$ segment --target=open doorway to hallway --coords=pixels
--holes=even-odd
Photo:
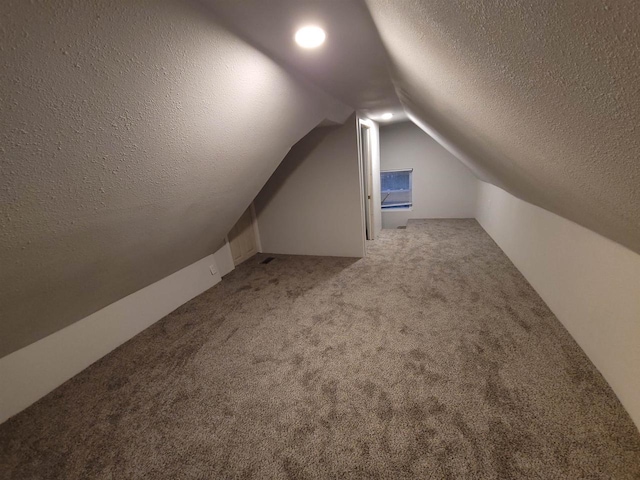
[[[370,127],[361,123],[359,132],[360,142],[360,157],[362,165],[362,174],[363,194],[365,218],[365,224],[366,240],[375,240],[375,235],[373,227],[373,210],[375,207],[372,201],[372,177],[371,154]]]
[[[381,218],[380,195],[380,179],[379,132],[377,123],[363,117],[357,117],[357,134],[358,152],[361,180],[361,194],[365,240],[375,240],[382,227]]]

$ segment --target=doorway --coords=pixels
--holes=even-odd
[[[361,166],[362,184],[365,224],[366,240],[375,240],[374,212],[376,207],[374,204],[373,185],[372,146],[371,137],[371,128],[359,119],[358,124],[359,154]]]

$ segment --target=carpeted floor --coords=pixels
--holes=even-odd
[[[165,318],[0,427],[0,479],[316,478],[545,479],[640,479],[640,434],[598,372],[522,276],[474,220],[413,221],[406,230],[385,231],[369,248],[367,259],[280,256],[265,266],[263,254],[244,263],[216,286]]]

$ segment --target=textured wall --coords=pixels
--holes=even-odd
[[[0,116],[0,285],[0,357],[79,319],[214,252],[233,223],[258,192],[292,145],[326,117],[344,121],[350,111],[314,88],[300,83],[262,54],[218,26],[206,12],[188,2],[107,0],[86,2],[5,1],[0,4],[0,90],[2,97]]]
[[[572,1],[442,0],[366,0],[393,63],[394,82],[402,102],[412,114],[456,148],[479,176],[525,200],[581,224],[640,253],[640,61],[640,3],[634,0]]]
[[[388,170],[413,168],[413,190],[412,194],[413,206],[411,210],[383,210],[382,215],[382,224],[384,228],[396,228],[401,225],[406,225],[409,218],[475,218],[478,181],[471,171],[433,139],[411,122],[405,122],[380,127],[381,163],[381,170]]]
[[[313,130],[293,147],[256,198],[255,203],[262,248],[266,253],[359,257],[364,256],[364,229],[357,145],[357,132],[355,115],[339,127],[324,127]]]

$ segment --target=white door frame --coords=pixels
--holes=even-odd
[[[372,127],[371,122],[358,116],[357,121],[357,138],[361,191],[363,219],[364,224],[365,240],[375,240],[375,223],[373,199],[372,154],[372,141],[371,143]],[[364,128],[367,132],[366,139],[366,145],[362,134]],[[362,154],[366,151],[366,155]]]

